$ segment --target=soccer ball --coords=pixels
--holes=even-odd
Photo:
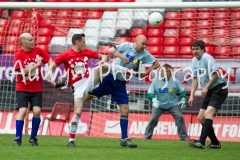
[[[163,19],[162,15],[158,12],[154,12],[150,14],[148,19],[149,23],[153,26],[158,26],[162,24],[163,20]]]

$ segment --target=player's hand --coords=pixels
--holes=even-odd
[[[206,96],[207,92],[208,92],[208,88],[204,87],[202,91],[202,96]]]
[[[158,98],[153,98],[152,101],[152,106],[155,108],[159,108],[160,102],[156,99]]]
[[[188,102],[189,106],[192,106],[194,98],[190,96]]]
[[[147,76],[148,74],[144,72],[140,74],[140,78],[143,78]]]
[[[129,64],[130,63],[129,59],[125,56],[123,59],[124,64]]]
[[[36,58],[37,62],[37,66],[40,66],[43,58],[42,57],[38,57]]]
[[[181,109],[185,109],[186,105],[186,101],[185,98],[182,98],[178,104],[179,106],[180,104]]]

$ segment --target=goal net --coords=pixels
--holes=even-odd
[[[15,87],[15,81],[10,81],[14,55],[19,48],[19,35],[24,32],[30,32],[35,38],[36,45],[48,52],[53,59],[61,52],[71,47],[71,38],[73,34],[84,33],[86,37],[86,46],[91,49],[96,50],[103,54],[108,54],[107,50],[114,45],[117,45],[123,42],[135,42],[135,37],[140,34],[145,35],[148,39],[147,50],[158,59],[161,65],[168,62],[173,68],[174,76],[179,80],[187,93],[187,101],[191,88],[191,79],[189,79],[189,72],[188,67],[191,67],[191,59],[194,57],[191,51],[190,44],[196,40],[203,40],[206,44],[206,51],[215,58],[222,74],[225,78],[229,89],[229,94],[222,107],[217,113],[214,119],[214,125],[215,131],[220,140],[227,141],[239,141],[240,134],[239,111],[240,85],[239,68],[240,46],[240,9],[228,4],[226,8],[222,8],[223,5],[214,4],[214,8],[210,5],[205,6],[209,8],[198,8],[201,3],[197,2],[192,4],[190,9],[188,1],[175,6],[168,2],[160,4],[153,0],[146,3],[137,3],[137,0],[133,3],[129,3],[123,7],[124,2],[116,2],[114,5],[106,2],[98,3],[87,3],[82,5],[71,3],[64,3],[69,8],[64,8],[56,3],[38,3],[42,8],[32,3],[33,7],[31,16],[27,16],[27,9],[14,9],[9,10],[9,16],[0,18],[0,46],[2,46],[1,63],[1,78],[0,133],[15,133],[16,104]],[[100,98],[85,102],[84,109],[78,129],[78,134],[87,136],[98,137],[121,138],[121,133],[119,121],[120,117],[118,104],[111,103],[111,96],[107,95]],[[127,85],[129,100],[130,111],[128,129],[129,137],[142,138],[151,115],[151,111],[152,107],[150,102],[147,98],[147,92],[154,74],[151,75],[142,80],[133,77]],[[73,98],[70,91],[53,88],[45,82],[43,85],[43,95],[44,93],[42,118],[50,116],[52,108],[56,102],[73,103]],[[201,132],[201,126],[197,119],[197,114],[202,103],[201,88],[196,93],[195,101],[193,106],[188,106],[183,110],[185,122],[188,134],[192,138],[197,139]],[[179,139],[175,122],[171,115],[166,112],[160,117],[152,138],[157,139]],[[68,125],[55,122],[51,122],[51,128],[48,122],[42,121],[39,131],[40,135],[49,135],[51,130],[51,134],[60,135],[69,135],[69,130]],[[151,26],[148,22],[148,16],[153,12],[159,12],[163,15],[164,19],[163,23],[158,27]],[[97,61],[90,59],[89,66],[94,67]],[[60,71],[57,78],[58,80],[63,72],[63,66],[60,66],[61,74]],[[29,133],[31,129],[31,123],[26,128]],[[28,121],[31,122],[32,115],[30,113]],[[144,65],[142,69],[146,69],[150,66]],[[113,60],[114,57],[109,56],[109,61]],[[47,66],[41,66],[46,72]]]

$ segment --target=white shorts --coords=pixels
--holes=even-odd
[[[78,81],[73,84],[74,90],[74,101],[78,101],[78,100],[86,95],[90,90],[94,89],[94,68],[88,68],[89,72],[89,76],[88,78],[84,78]]]

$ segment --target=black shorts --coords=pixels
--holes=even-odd
[[[222,89],[222,88],[226,86],[226,83],[221,83],[223,84],[220,84],[209,90],[208,90],[207,94],[204,98],[201,108],[202,109],[207,109],[208,106],[211,106],[219,110],[221,107],[221,106],[224,102],[228,95],[228,88]]]
[[[18,91],[16,92],[17,102],[17,109],[22,108],[27,108],[28,106],[28,101],[30,104],[30,109],[31,111],[34,106],[37,106],[42,108],[42,92],[30,92]]]

